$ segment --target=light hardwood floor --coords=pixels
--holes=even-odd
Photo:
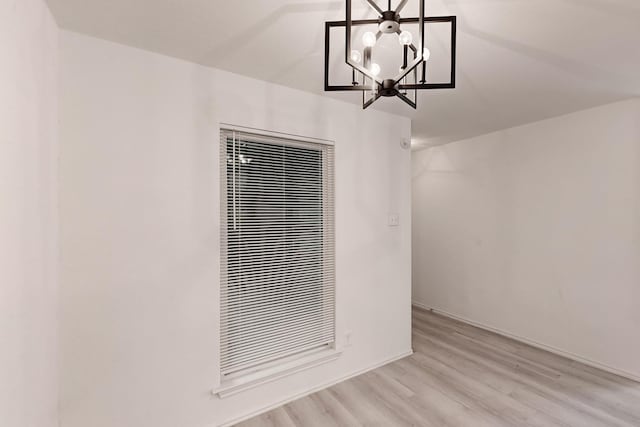
[[[308,427],[323,426],[463,426],[468,427],[535,426],[640,426],[640,384],[454,320],[413,308],[413,355],[288,404],[240,424],[244,427],[261,426]]]

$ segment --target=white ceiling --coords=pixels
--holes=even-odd
[[[640,95],[640,0],[427,0],[428,15],[458,15],[458,81],[456,90],[422,91],[416,112],[397,99],[380,99],[375,108],[412,117],[414,142],[419,146],[444,143]],[[344,0],[47,0],[60,25],[67,29],[316,93],[323,93],[324,21],[344,19]],[[335,97],[356,103],[361,101],[360,95],[352,93],[330,93]]]

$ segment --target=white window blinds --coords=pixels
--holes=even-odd
[[[334,204],[334,166],[332,146],[264,136],[227,130],[221,130],[222,183],[221,306],[221,372],[224,376],[258,368],[298,354],[333,345],[335,341]]]

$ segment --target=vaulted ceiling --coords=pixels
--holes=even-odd
[[[419,95],[419,106],[415,111],[394,98],[380,100],[374,108],[412,117],[414,143],[418,146],[440,144],[640,95],[640,2],[636,0],[427,0],[428,15],[458,15],[458,81],[456,90],[424,91]],[[345,0],[47,0],[61,27],[78,32],[315,93],[323,93],[324,21],[344,19]],[[354,93],[332,93],[327,95],[355,103],[362,99]]]

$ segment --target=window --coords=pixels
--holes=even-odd
[[[322,349],[333,348],[335,341],[334,188],[333,146],[222,129],[221,133],[222,185],[221,305],[221,348],[220,361],[222,381],[294,359]]]

